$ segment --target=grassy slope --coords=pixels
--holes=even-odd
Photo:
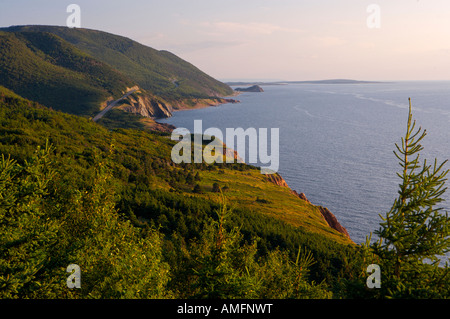
[[[13,90],[22,96],[39,102],[53,108],[76,114],[91,115],[98,111],[100,104],[110,96],[119,97],[126,88],[132,86],[133,82],[107,65],[89,56],[61,38],[48,33],[24,32],[20,33],[0,32],[0,77],[0,84]]]
[[[232,207],[244,207],[248,209],[277,219],[302,229],[307,232],[315,233],[323,235],[340,243],[347,244],[351,242],[348,239],[329,227],[321,216],[320,212],[317,207],[304,201],[293,195],[289,188],[276,185],[268,181],[264,175],[260,174],[259,170],[250,170],[244,172],[224,169],[223,173],[213,172],[203,172],[200,184],[206,191],[205,197],[214,200],[214,197],[209,192],[212,188],[212,183],[217,183],[222,187],[226,185],[229,187],[225,194]]]

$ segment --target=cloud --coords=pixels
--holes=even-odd
[[[362,41],[364,42],[359,42],[358,44],[359,48],[364,49],[374,49],[376,48],[376,44],[374,42]]]
[[[271,35],[276,32],[293,33],[304,33],[302,29],[283,27],[278,25],[266,23],[260,23],[254,22],[246,23],[230,22],[225,21],[221,22],[203,22],[198,25],[208,30],[208,32],[219,33],[223,34],[236,33],[243,33],[253,35]]]
[[[225,41],[208,40],[204,41],[190,42],[185,43],[169,44],[167,45],[167,49],[172,50],[179,52],[187,53],[196,51],[200,51],[210,49],[222,49],[241,45],[246,44],[246,42],[240,41]]]
[[[347,41],[339,37],[327,36],[318,36],[312,38],[313,42],[314,43],[321,47],[332,47],[341,46],[347,43]]]

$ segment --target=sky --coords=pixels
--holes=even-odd
[[[450,0],[238,0],[165,0],[161,1],[147,0],[108,1],[104,0],[0,0],[0,26],[36,24],[64,26],[71,13],[66,11],[69,4],[77,4],[80,9],[80,23],[82,28],[96,29],[124,36],[156,49],[171,51],[215,78],[225,81],[244,80],[316,80],[340,78],[362,80],[450,80]]]

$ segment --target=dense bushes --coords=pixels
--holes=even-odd
[[[69,185],[55,168],[55,157],[51,148],[47,146],[44,150],[39,148],[31,160],[22,165],[11,159],[3,157],[0,161],[0,297],[5,298],[124,298],[138,297],[157,298],[170,296],[165,289],[168,278],[169,266],[162,261],[161,240],[157,231],[147,231],[145,235],[128,221],[121,219],[115,208],[115,194],[111,189],[109,173],[101,165],[92,172],[92,179],[85,182],[84,188],[80,189]],[[78,264],[82,270],[82,289],[71,290],[66,287],[67,274],[65,270],[68,264]]]

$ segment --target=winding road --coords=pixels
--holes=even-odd
[[[97,121],[101,118],[111,109],[119,102],[124,99],[137,90],[138,89],[134,89],[127,92],[127,93],[120,98],[114,101],[107,105],[107,107],[106,107],[91,120],[95,122]]]

